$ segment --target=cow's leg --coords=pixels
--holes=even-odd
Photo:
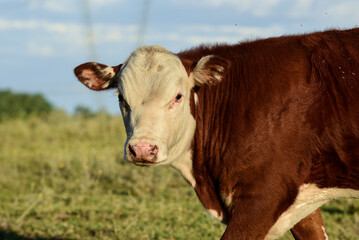
[[[251,168],[253,169],[246,169],[246,178],[242,178],[238,181],[242,184],[238,184],[234,190],[231,215],[228,220],[228,224],[221,240],[246,240],[248,239],[255,240],[274,239],[279,237],[291,227],[290,225],[282,224],[276,227],[275,225],[280,217],[295,201],[298,195],[299,188],[294,181],[286,178],[281,178],[279,174],[271,172],[269,168],[262,169]],[[264,181],[259,181],[258,175]],[[279,169],[274,167],[273,169]]]
[[[293,235],[296,240],[326,240],[328,239],[324,225],[324,223],[319,209],[317,209],[317,210],[296,224],[291,230],[291,231]]]
[[[229,220],[227,227],[221,239],[222,240],[264,240],[271,227],[275,224],[277,212],[278,208],[274,206],[279,206],[280,203],[273,199],[253,197],[246,195],[248,196],[241,196],[234,198],[235,202],[233,206],[232,216]]]
[[[275,208],[268,207],[264,202],[253,199],[242,199],[234,209],[231,219],[230,218],[226,231],[220,240],[232,240],[234,239],[239,240],[246,239],[261,240],[266,239],[269,229],[274,225],[275,221],[273,217],[275,214]],[[328,239],[326,234],[322,218],[319,209],[305,218],[295,226],[291,230],[296,240],[326,240]],[[273,239],[272,235],[269,239]]]

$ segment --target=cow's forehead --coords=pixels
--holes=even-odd
[[[144,70],[149,70],[154,68],[156,64],[157,64],[169,59],[175,60],[178,59],[175,55],[163,47],[159,46],[143,46],[145,47],[141,47],[134,52],[129,56],[125,62],[127,64],[136,64],[136,67],[141,68]]]
[[[142,47],[135,51],[124,63],[120,74],[119,89],[124,92],[125,95],[131,95],[135,98],[140,98],[145,97],[150,94],[168,94],[173,95],[173,91],[185,82],[187,74],[182,63],[178,57],[161,46],[145,46],[147,47]]]

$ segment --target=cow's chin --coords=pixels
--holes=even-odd
[[[135,164],[137,166],[149,167],[162,165],[166,165],[167,163],[167,161],[165,160],[161,161],[152,162],[142,161],[137,161],[135,162],[131,161],[131,163]]]
[[[148,161],[141,160],[139,161],[133,161],[132,159],[128,159],[124,158],[128,161],[136,165],[137,166],[148,166],[146,167],[155,166],[164,165],[168,164],[167,158],[162,160],[157,160],[152,162]]]

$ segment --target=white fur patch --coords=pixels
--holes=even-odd
[[[81,73],[81,75],[80,73],[81,78],[85,79],[89,79],[83,82],[84,84],[91,88],[97,80],[98,80],[96,76],[92,70],[84,69]]]
[[[213,73],[213,77],[218,81],[222,81],[220,80],[222,79],[220,74],[215,73],[214,75]]]
[[[184,158],[179,159],[176,161],[172,162],[172,164],[171,165],[180,172],[185,179],[190,183],[193,188],[195,188],[196,182],[193,174],[192,159],[192,155],[189,150],[183,157]]]
[[[319,188],[314,184],[305,184],[300,187],[298,195],[295,201],[279,218],[275,224],[270,230],[265,239],[268,240],[275,239],[281,236],[288,230],[301,220],[313,212],[321,206],[329,201],[333,199],[340,198],[344,198],[359,197],[359,191],[350,189],[330,188]]]
[[[111,74],[110,75],[111,78],[115,76],[115,72],[113,67],[112,66],[108,66],[104,69],[100,71],[105,75]]]
[[[110,86],[110,81],[106,81],[105,83],[101,85],[101,88],[104,89],[108,88],[109,84]]]
[[[222,72],[226,69],[225,68],[221,66],[217,66],[217,70],[218,72]]]
[[[198,96],[195,92],[194,95],[194,100],[196,106],[199,102]]]
[[[85,79],[84,84],[91,88],[94,84],[96,81],[96,79],[92,79],[88,80],[86,80]]]
[[[108,66],[102,70],[97,63],[93,63],[95,67],[96,67],[100,74],[101,75],[97,76],[96,75],[93,71],[85,68],[81,74],[81,78],[88,79],[82,82],[90,88],[98,82],[101,78],[105,77],[108,79],[110,79],[114,77],[116,73],[115,72],[113,68],[114,67]],[[100,86],[102,89],[106,89],[109,86],[110,82],[111,81],[106,81]]]
[[[210,216],[214,218],[215,220],[222,221],[223,219],[223,215],[222,213],[217,211],[213,209],[207,209],[208,212]]]
[[[102,76],[107,76],[105,77],[113,78],[115,75],[116,74],[113,67],[109,66],[108,65],[105,69],[101,70]],[[110,82],[111,81],[109,81],[105,82],[105,83],[101,85],[101,88],[105,89],[106,88],[109,86]]]
[[[234,192],[233,192],[229,194],[228,194],[224,192],[222,192],[221,195],[222,200],[227,208],[230,208],[232,204],[233,196]]]
[[[322,228],[324,234],[325,240],[329,240],[328,235],[327,236],[326,230],[324,226],[320,227]]]

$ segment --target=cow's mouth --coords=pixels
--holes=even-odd
[[[153,166],[159,163],[156,162],[142,161],[133,161],[131,162],[137,166],[141,166],[146,167]]]
[[[161,165],[167,162],[167,158],[165,158],[162,160],[157,156],[151,160],[149,160],[138,158],[133,159],[129,152],[126,152],[124,158],[127,161],[131,163],[136,165],[137,166],[144,166],[148,167],[157,165]]]

